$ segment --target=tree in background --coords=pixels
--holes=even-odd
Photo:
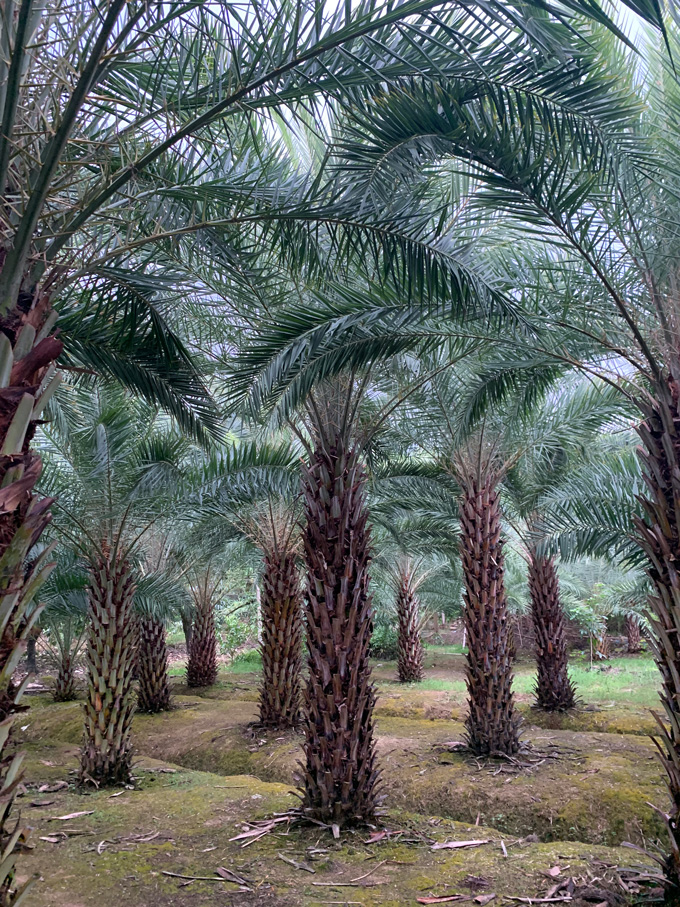
[[[218,675],[217,652],[217,639],[215,621],[215,606],[221,595],[221,578],[215,565],[210,562],[191,571],[187,576],[188,585],[194,605],[194,614],[191,641],[186,670],[187,686],[200,688],[215,685]]]
[[[394,582],[396,594],[396,608],[398,624],[398,661],[397,668],[399,681],[404,683],[421,682],[424,676],[423,649],[421,630],[420,600],[418,596],[418,588],[427,576],[422,573],[418,575],[419,564],[407,557],[397,560]]]
[[[136,590],[149,592],[148,581],[137,569],[140,542],[151,526],[170,516],[188,444],[151,405],[126,396],[118,387],[96,385],[91,388],[63,388],[54,400],[54,421],[43,429],[43,455],[46,461],[45,487],[59,493],[60,509],[55,529],[89,571],[87,634],[87,692],[85,710],[85,739],[81,754],[81,781],[100,785],[129,780],[131,761],[130,727],[135,705],[133,678],[137,644],[135,598]]]
[[[299,722],[300,698],[302,679],[302,588],[298,561],[300,544],[296,512],[280,509],[276,511],[269,509],[257,522],[256,538],[263,553],[263,565],[261,577],[261,605],[262,639],[260,646],[262,658],[262,678],[259,702],[260,723],[264,726],[283,729],[297,726]]]

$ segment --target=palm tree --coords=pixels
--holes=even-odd
[[[302,467],[302,485],[305,514],[303,541],[306,575],[305,613],[309,676],[303,697],[304,767],[303,811],[313,819],[338,826],[371,821],[379,802],[373,719],[375,692],[368,660],[373,621],[368,571],[371,558],[371,535],[366,504],[366,474],[352,414],[356,412],[358,391],[353,382],[339,381],[331,386],[323,386],[310,394],[307,407],[308,425],[313,442],[309,464]]]
[[[240,541],[254,547],[261,557],[260,606],[262,633],[260,644],[263,666],[260,694],[260,721],[265,726],[283,728],[294,727],[298,722],[302,653],[301,590],[298,568],[300,542],[299,533],[299,449],[281,436],[275,443],[257,442],[245,438],[213,451],[189,482],[194,494],[188,498],[193,517],[190,535],[193,544],[218,556]]]
[[[417,574],[418,566],[409,557],[398,560],[395,569],[396,607],[398,622],[398,678],[401,683],[421,682],[424,676],[423,655],[424,655],[421,637],[420,614],[420,602],[418,596],[418,588],[426,576]]]
[[[259,706],[260,722],[263,726],[282,729],[298,726],[302,677],[302,590],[298,563],[299,551],[299,537],[296,511],[280,509],[277,513],[271,509],[260,523],[257,534],[264,555],[261,583],[261,601],[262,640],[260,646],[263,667]]]
[[[87,693],[85,709],[85,741],[81,754],[81,781],[102,785],[128,780],[131,755],[130,730],[135,704],[133,680],[136,657],[135,593],[148,612],[153,580],[136,569],[135,561],[141,540],[150,527],[169,515],[169,505],[179,480],[186,444],[168,424],[158,419],[158,410],[126,396],[117,388],[99,386],[93,390],[81,389],[62,390],[55,400],[55,421],[43,429],[42,450],[48,464],[44,486],[60,494],[60,514],[55,528],[87,566],[89,577],[87,636]]]
[[[53,695],[54,701],[69,701],[77,698],[75,671],[81,657],[86,635],[88,602],[87,597],[88,577],[77,557],[69,548],[62,546],[57,555],[57,565],[41,592],[41,600],[45,607],[41,619],[44,628],[41,636],[40,647],[57,671]]]
[[[194,604],[194,613],[191,644],[188,654],[186,678],[188,686],[201,688],[215,685],[218,675],[217,652],[217,639],[215,621],[215,608],[221,592],[221,579],[215,565],[209,562],[188,574],[188,584]]]
[[[139,568],[133,608],[137,619],[137,674],[138,684],[137,707],[142,712],[157,713],[171,709],[171,695],[168,674],[168,656],[166,636],[166,623],[169,617],[181,614],[187,603],[187,597],[179,579],[179,573],[168,554],[168,538],[162,539],[152,531],[146,533],[142,543],[146,557],[146,570]]]

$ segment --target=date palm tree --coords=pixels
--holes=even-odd
[[[41,592],[40,601],[45,606],[41,620],[44,629],[40,639],[40,649],[57,670],[53,695],[54,701],[69,701],[77,698],[75,670],[81,658],[86,636],[88,601],[87,596],[88,577],[76,553],[62,545],[58,550],[56,567]]]
[[[255,517],[253,537],[263,553],[263,566],[261,578],[261,607],[262,639],[260,647],[263,664],[259,706],[260,722],[263,726],[282,729],[296,727],[299,722],[303,654],[302,589],[299,567],[300,541],[296,509],[279,507],[276,511],[270,505],[264,513]]]
[[[260,720],[263,725],[282,729],[295,726],[298,722],[302,655],[301,585],[299,575],[299,465],[301,449],[281,436],[270,443],[244,438],[214,450],[189,481],[188,509],[192,512],[191,540],[193,544],[218,556],[230,545],[244,542],[258,553],[260,562],[260,607],[262,634],[260,645],[263,667],[260,691]]]
[[[420,603],[418,595],[418,588],[426,578],[426,574],[418,572],[421,565],[413,562],[411,558],[406,557],[400,559],[395,566],[395,575],[396,607],[398,623],[398,680],[403,683],[419,682],[423,680],[424,674],[423,658],[424,654],[421,636],[420,615]]]
[[[218,647],[215,620],[215,608],[222,592],[220,570],[213,564],[209,562],[189,572],[187,578],[188,586],[194,603],[192,635],[187,664],[186,675],[188,686],[200,688],[212,686],[217,682],[218,673],[217,651]]]
[[[48,465],[44,488],[60,492],[60,511],[54,528],[79,555],[89,574],[87,633],[87,691],[85,709],[85,739],[81,754],[81,781],[102,785],[128,780],[132,755],[130,729],[135,706],[133,682],[137,643],[134,597],[149,617],[149,601],[153,599],[153,579],[139,570],[136,563],[143,534],[167,512],[181,473],[181,465],[187,443],[159,418],[157,409],[125,395],[116,387],[62,389],[54,400],[54,422],[42,429],[41,448]]]

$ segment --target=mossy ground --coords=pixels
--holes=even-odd
[[[407,905],[428,894],[469,893],[464,879],[481,876],[489,884],[480,892],[533,897],[550,887],[546,874],[553,865],[569,866],[568,875],[584,873],[593,860],[630,865],[633,853],[618,849],[623,840],[643,844],[664,836],[660,820],[647,803],[665,803],[662,776],[650,742],[638,733],[604,733],[589,721],[602,712],[582,710],[553,721],[554,728],[525,701],[525,740],[546,758],[539,764],[520,768],[503,763],[482,764],[437,745],[462,739],[464,695],[454,688],[403,687],[391,682],[391,665],[376,670],[381,690],[377,727],[389,829],[407,828],[407,833],[367,846],[368,832],[345,833],[339,843],[321,829],[285,829],[244,848],[230,841],[246,821],[288,809],[298,803],[292,791],[301,738],[296,735],[267,733],[255,728],[257,677],[254,673],[225,673],[216,687],[198,693],[176,686],[174,711],[160,716],[135,716],[137,790],[81,793],[73,786],[82,727],[81,703],[53,704],[44,696],[33,698],[16,740],[27,752],[27,791],[20,802],[32,830],[33,852],[21,858],[21,871],[44,876],[28,898],[28,907],[116,907],[122,900],[133,907],[208,904],[318,905],[322,904]],[[162,871],[210,877],[222,865],[250,880],[248,892],[231,883],[181,880]],[[432,851],[429,840],[485,838],[492,842],[475,849]],[[460,656],[447,656],[444,664],[429,666],[442,682],[459,684]],[[38,793],[39,786],[63,780],[71,783],[67,790]],[[314,882],[345,882],[371,872],[362,884],[335,888]],[[92,814],[61,822],[50,817],[92,810]],[[314,874],[295,868],[278,854],[315,868]],[[55,831],[80,832],[54,843]],[[530,834],[535,843],[517,843]]]

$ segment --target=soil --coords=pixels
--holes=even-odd
[[[53,704],[45,694],[28,697],[31,708],[16,731],[16,742],[26,753],[26,790],[19,799],[33,849],[19,858],[20,873],[41,876],[24,903],[29,907],[118,907],[122,900],[131,907],[236,904],[316,907],[325,904],[401,907],[428,896],[465,895],[471,905],[484,905],[486,895],[496,894],[496,904],[522,904],[505,898],[544,897],[557,883],[575,878],[574,906],[596,902],[578,896],[587,888],[598,891],[599,903],[619,904],[639,888],[629,875],[621,882],[615,867],[650,866],[651,860],[621,845],[628,841],[642,848],[665,838],[662,818],[647,804],[665,805],[665,789],[653,745],[642,733],[630,733],[631,709],[618,716],[584,709],[555,720],[535,712],[524,702],[526,752],[517,763],[473,760],[456,749],[463,736],[464,693],[398,688],[379,667],[375,670],[382,689],[378,708],[377,733],[386,809],[380,838],[370,829],[344,832],[338,842],[327,829],[279,823],[260,839],[231,840],[254,822],[295,808],[296,763],[300,756],[300,736],[262,732],[256,726],[258,677],[254,674],[226,674],[217,686],[198,693],[176,684],[173,711],[157,716],[136,715],[133,729],[137,755],[135,788],[82,792],[74,787],[82,726],[82,703]],[[487,841],[472,847],[433,849],[434,842]],[[220,866],[245,881],[212,880]]]

